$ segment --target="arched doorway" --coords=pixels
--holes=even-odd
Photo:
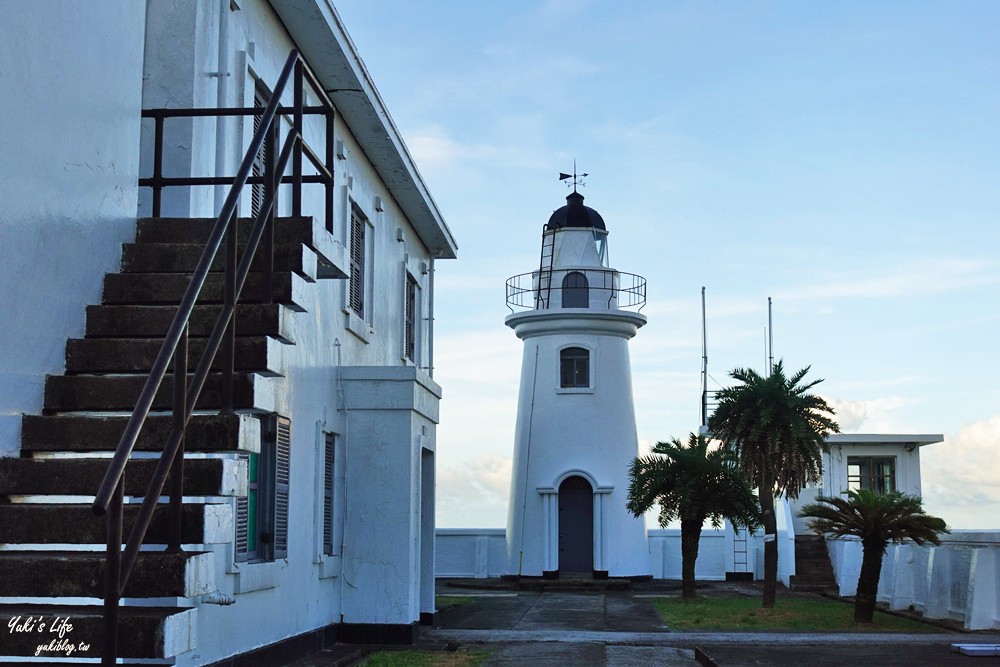
[[[580,476],[570,476],[561,483],[558,490],[559,516],[559,569],[560,573],[575,572],[593,573],[593,488],[587,480]]]

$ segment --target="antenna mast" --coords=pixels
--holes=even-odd
[[[707,428],[707,413],[708,395],[707,382],[708,376],[707,367],[708,363],[707,348],[707,334],[705,285],[701,287],[702,308],[702,331],[703,345],[702,368],[702,426]]]
[[[767,368],[769,376],[773,369],[773,335],[772,312],[772,301],[771,297],[768,297],[768,366]]]

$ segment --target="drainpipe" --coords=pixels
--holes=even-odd
[[[230,0],[219,0],[219,38],[217,68],[215,75],[217,79],[217,96],[216,107],[221,108],[228,107],[229,91],[227,79],[231,78],[229,57],[230,47]],[[216,176],[227,173],[226,165],[227,159],[227,131],[229,126],[228,117],[216,117],[215,167]],[[227,186],[219,185],[215,187],[214,200],[214,209],[217,215],[221,210],[227,193]]]
[[[433,361],[434,339],[434,291],[435,261],[432,255],[429,260],[429,285],[428,308],[428,359],[427,368],[428,374],[432,379],[434,366]]]

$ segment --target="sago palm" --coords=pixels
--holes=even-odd
[[[863,550],[862,565],[855,598],[854,621],[861,623],[872,623],[875,607],[883,557],[889,542],[899,543],[908,538],[919,545],[929,542],[940,545],[939,534],[948,532],[942,519],[924,514],[920,497],[897,492],[882,494],[866,489],[847,491],[846,497],[818,497],[816,502],[808,504],[801,508],[798,516],[811,519],[809,527],[816,532],[837,537],[854,536],[860,538]]]
[[[736,526],[753,530],[759,527],[759,508],[750,485],[740,473],[731,457],[722,449],[709,450],[709,443],[704,437],[691,434],[685,447],[677,438],[657,443],[649,456],[636,458],[631,465],[627,509],[636,516],[641,516],[655,504],[659,505],[659,523],[662,528],[678,518],[681,523],[682,582],[683,598],[695,598],[695,568],[701,531],[706,519],[716,528],[720,528],[724,518]]]
[[[736,369],[729,374],[741,384],[717,392],[718,404],[707,425],[712,437],[720,439],[732,454],[744,474],[758,490],[764,531],[764,578],[763,607],[773,607],[775,602],[778,558],[776,517],[774,511],[774,494],[796,499],[803,483],[818,483],[822,474],[822,455],[828,448],[826,438],[830,433],[839,432],[839,425],[831,418],[835,411],[821,398],[808,392],[823,380],[802,382],[810,367],[799,370],[790,377],[785,376],[783,362],[778,361],[768,376],[762,376],[750,369]]]

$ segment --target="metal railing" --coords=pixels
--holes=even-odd
[[[235,310],[258,248],[263,252],[264,300],[269,304],[273,297],[274,251],[274,226],[279,183],[291,182],[293,215],[301,215],[301,185],[316,178],[327,184],[327,229],[332,225],[333,159],[333,105],[297,51],[290,52],[266,109],[156,110],[143,113],[156,119],[154,176],[139,183],[153,188],[153,214],[158,217],[162,187],[232,184],[191,279],[94,500],[92,510],[97,516],[107,515],[107,551],[105,580],[103,665],[115,665],[118,649],[118,620],[119,604],[167,479],[170,474],[168,552],[181,553],[184,441],[186,428],[217,355],[222,348],[222,413],[233,412],[235,337]],[[257,114],[261,120],[234,178],[165,178],[162,173],[163,120],[169,117]],[[173,364],[172,428],[123,551],[122,528],[124,497],[124,470],[172,360]],[[188,340],[190,315],[225,239],[225,281],[223,305],[195,371],[188,382]],[[237,204],[245,185],[262,182],[265,193],[241,258],[237,258]],[[317,112],[327,114],[327,163],[321,164],[303,142],[303,115]],[[303,83],[307,80],[323,103],[321,107],[304,107]],[[292,123],[278,152],[281,113],[291,112]],[[250,176],[256,156],[264,148],[264,174],[256,179]],[[303,153],[316,167],[320,177],[302,176]],[[293,86],[293,107],[281,107],[279,102],[291,79]],[[283,177],[291,157],[292,176]]]
[[[321,184],[325,186],[325,225],[328,232],[333,232],[334,190],[334,106],[313,72],[299,59],[303,66],[295,71],[293,107],[277,105],[276,111],[277,117],[292,115],[299,138],[292,157],[293,172],[289,175],[282,174],[279,184],[293,184],[293,216],[301,215],[301,184]],[[152,188],[151,212],[153,217],[161,217],[163,189],[167,187],[235,185],[236,177],[220,176],[188,176],[172,177],[164,176],[164,128],[166,119],[209,117],[260,116],[262,109],[255,107],[233,107],[210,109],[143,109],[141,116],[154,120],[153,176],[139,179],[139,185]],[[322,160],[302,139],[302,118],[306,115],[322,115],[326,117],[324,156]],[[303,105],[303,80],[307,80],[322,104],[311,106]],[[244,184],[267,186],[267,177],[248,174]],[[302,175],[302,158],[304,154],[318,173],[309,175]],[[276,88],[271,94],[272,99],[280,100],[282,92]],[[275,123],[274,132],[279,129]]]
[[[564,295],[575,301],[581,299],[591,305],[596,301],[608,309],[632,309],[641,310],[646,301],[646,280],[638,275],[615,270],[584,267],[578,268],[567,267],[546,271],[538,271],[516,275],[506,280],[506,304],[515,313],[515,308],[540,310],[563,307]],[[586,278],[586,287],[581,287],[579,283],[564,287],[562,283],[565,276],[574,273],[583,274]],[[558,300],[545,297],[544,290],[560,294]]]

